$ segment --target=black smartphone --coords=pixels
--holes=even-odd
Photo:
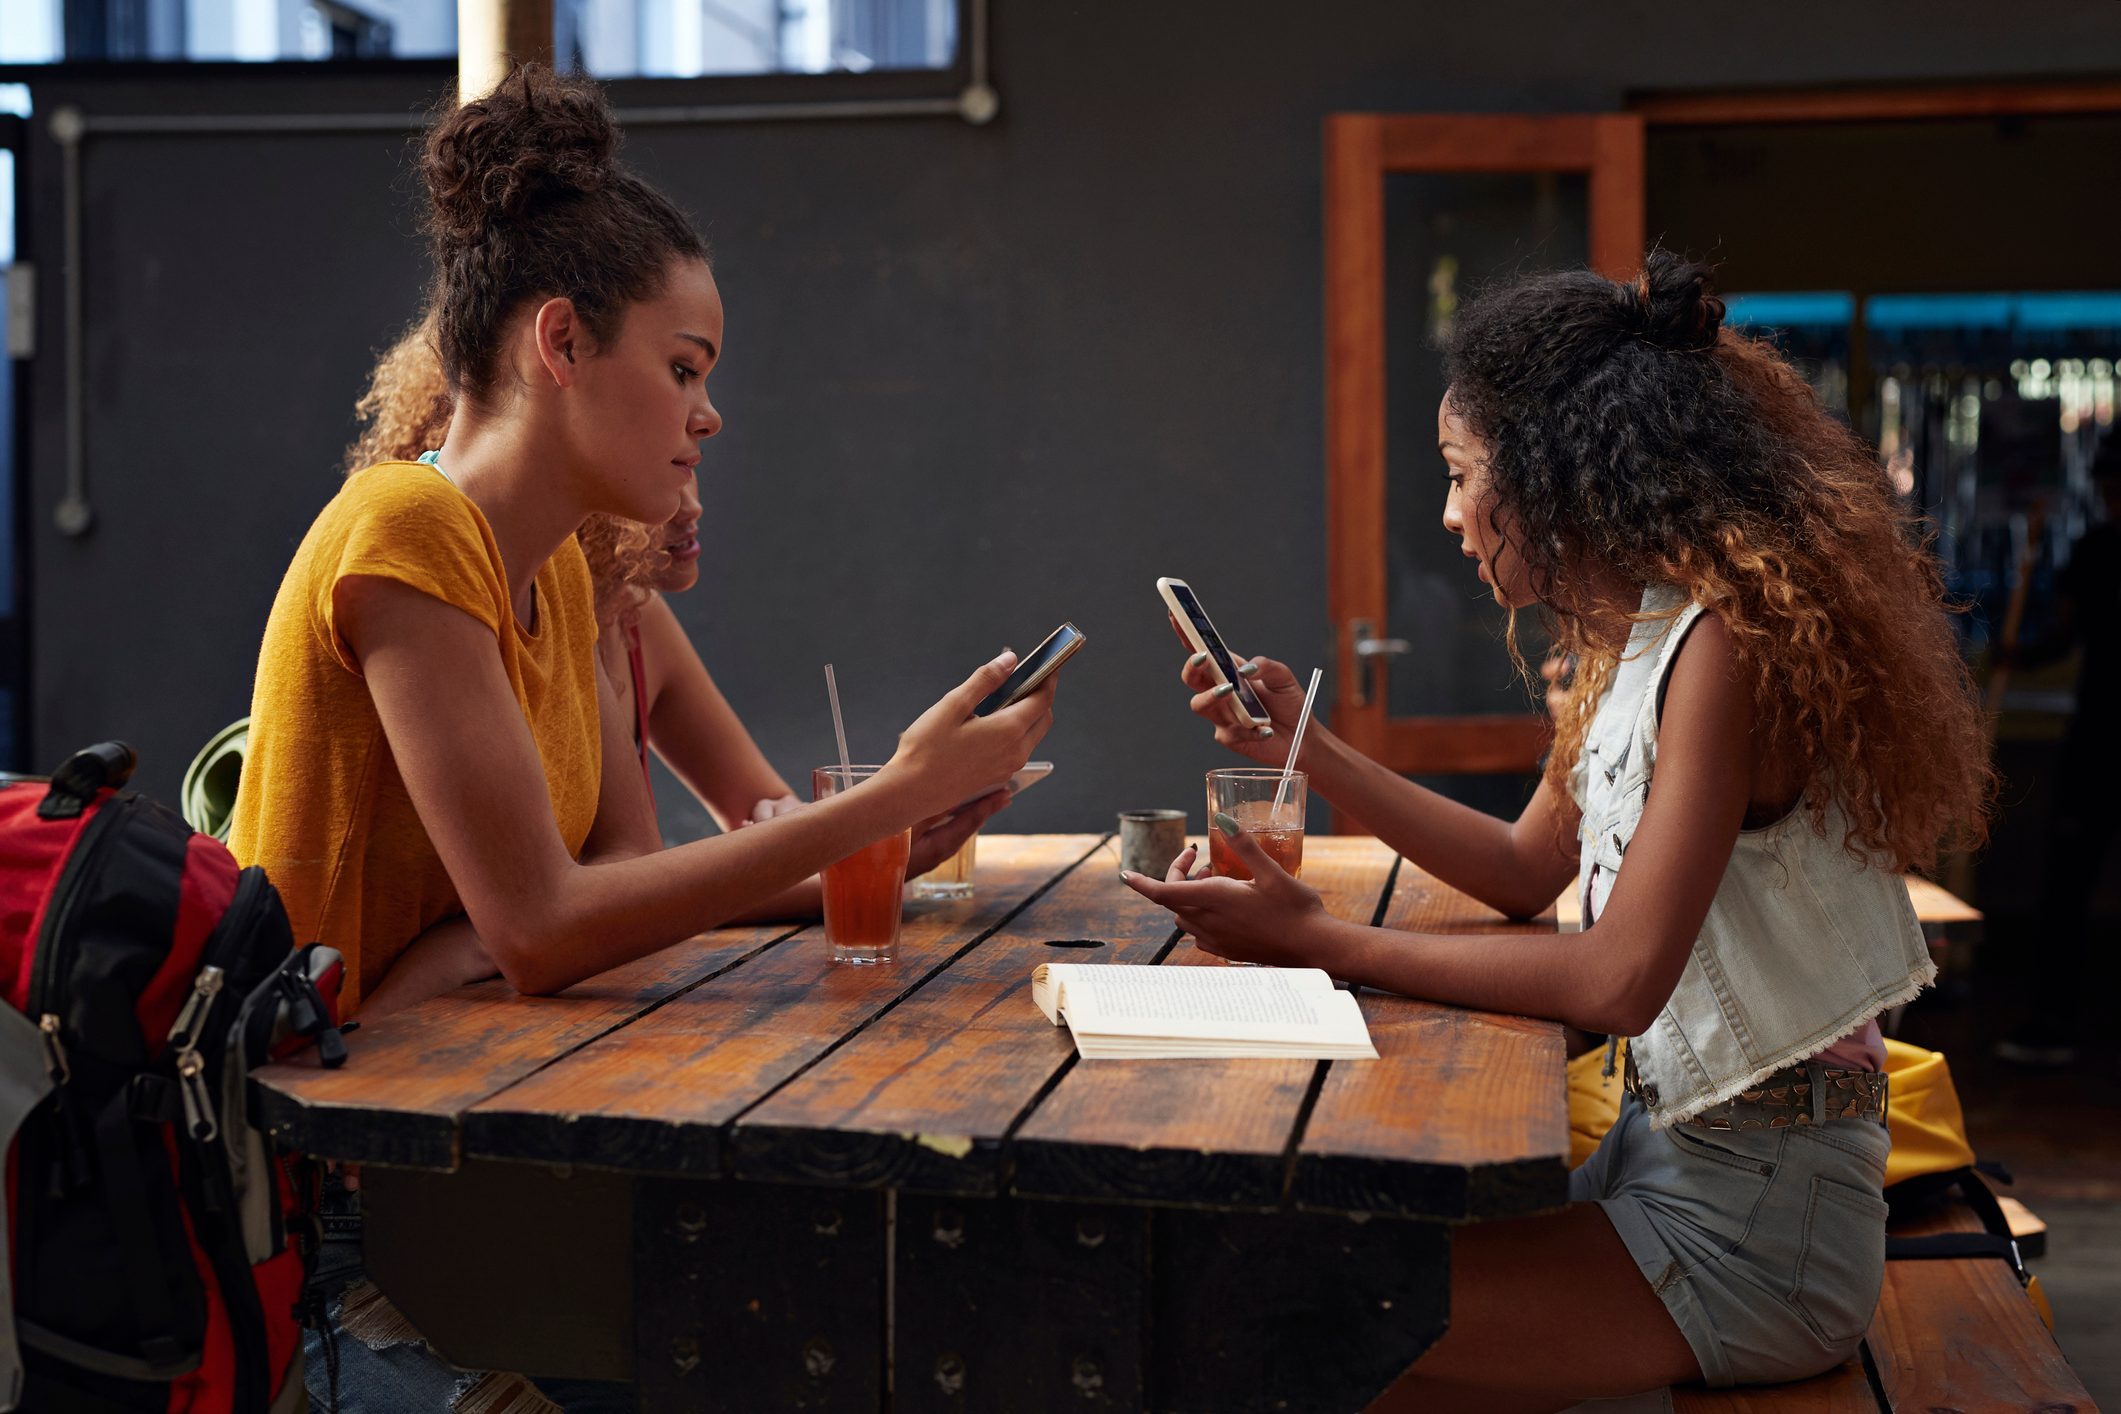
[[[1086,643],[1087,639],[1072,623],[1064,622],[1031,653],[1021,659],[1007,679],[975,707],[974,716],[985,716],[1013,703],[1039,686]]]

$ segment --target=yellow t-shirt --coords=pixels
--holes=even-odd
[[[485,518],[473,502],[430,465],[390,461],[349,477],[306,534],[277,594],[266,629],[254,687],[250,736],[228,843],[241,864],[262,866],[285,900],[297,942],[317,941],[341,950],[349,962],[342,1011],[352,1011],[420,932],[463,909],[461,901],[408,796],[356,660],[334,623],[334,586],[344,576],[367,575],[396,580],[468,613],[489,628],[542,759],[555,820],[570,853],[578,853],[594,819],[600,784],[599,713],[594,673],[596,628],[590,572],[577,542],[570,538],[536,574],[537,631],[521,629],[512,610],[501,556]]]

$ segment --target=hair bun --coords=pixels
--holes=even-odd
[[[440,245],[477,244],[494,226],[521,220],[541,207],[600,190],[618,174],[619,128],[600,91],[591,83],[561,76],[542,66],[525,64],[515,68],[492,94],[456,108],[436,122],[427,135],[420,166],[432,206],[431,231]]]
[[[1647,256],[1643,273],[1632,290],[1644,337],[1653,344],[1674,351],[1689,352],[1705,350],[1715,345],[1725,312],[1725,302],[1715,294],[1712,269],[1659,248]]]

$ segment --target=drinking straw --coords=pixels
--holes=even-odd
[[[843,788],[849,787],[853,784],[851,776],[851,762],[833,665],[829,663],[824,666],[824,671],[841,765],[846,779]]]
[[[1314,668],[1299,719],[1292,740],[1284,771],[1278,786],[1273,808],[1277,815],[1284,803],[1291,779],[1295,770],[1302,743],[1322,676],[1322,669]]]

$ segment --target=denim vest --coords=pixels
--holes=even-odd
[[[1811,829],[1802,806],[1769,827],[1741,832],[1672,997],[1644,1034],[1629,1041],[1643,1102],[1655,1129],[1666,1127],[1733,1096],[1777,1070],[1808,1058],[1886,1009],[1911,999],[1937,974],[1902,880],[1892,868],[1858,862],[1842,847],[1846,821],[1838,806],[1828,807],[1825,837]],[[1655,767],[1660,690],[1686,632],[1703,610],[1689,603],[1674,616],[1638,623],[1590,725],[1569,787],[1582,812],[1579,884],[1586,929],[1601,914],[1645,806]],[[1643,613],[1670,614],[1681,600],[1671,587],[1653,586],[1643,598]]]

